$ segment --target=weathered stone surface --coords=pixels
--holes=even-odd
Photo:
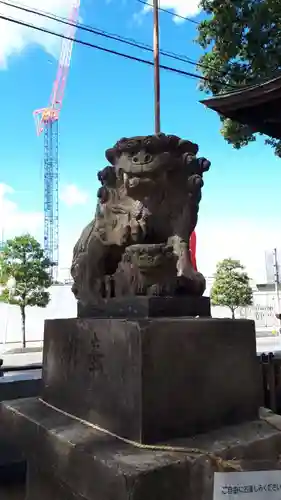
[[[157,134],[159,135],[124,138],[117,142],[114,147],[106,151],[106,158],[111,164],[98,173],[98,178],[101,183],[95,217],[83,231],[74,248],[71,272],[74,281],[73,290],[77,300],[84,305],[97,305],[102,298],[127,295],[173,295],[179,292],[189,295],[203,295],[206,285],[204,277],[192,266],[189,244],[190,238],[196,226],[203,185],[203,173],[209,170],[210,162],[204,158],[197,158],[198,149],[197,145],[173,135]]]
[[[85,500],[84,496],[77,495],[68,485],[64,483],[48,471],[42,470],[34,460],[29,462],[27,473],[27,483],[25,500]]]
[[[257,416],[260,399],[259,369],[257,361],[254,322],[246,320],[208,319],[165,319],[146,320],[90,319],[48,320],[45,326],[43,381],[43,395],[46,400],[70,413],[101,426],[121,436],[143,442],[154,442],[203,432],[225,425],[252,419]]]
[[[19,373],[9,372],[4,374],[0,378],[0,401],[21,398],[36,396],[40,393],[41,389],[42,379],[42,369],[37,369],[26,371],[23,370]]]
[[[18,373],[8,372],[0,376],[0,401],[7,400],[14,400],[18,398],[34,397],[39,395],[41,391],[42,374],[42,370],[31,370]],[[13,440],[10,435],[3,430],[0,424],[0,484],[8,482],[13,482],[22,480],[26,472],[26,462],[21,450]]]
[[[78,317],[85,318],[129,318],[178,317],[198,316],[203,317],[211,317],[210,301],[209,297],[184,296],[172,297],[155,297],[141,296],[133,297],[115,298],[105,299],[100,305],[95,307],[91,306],[84,306],[78,302]]]
[[[280,469],[281,433],[271,425],[261,420],[252,421],[236,426],[231,426],[192,438],[169,443],[170,445],[197,448],[203,451],[202,456],[186,452],[140,449],[92,429],[47,407],[37,399],[1,403],[1,424],[6,430],[22,447],[31,462],[36,458],[37,467],[44,472],[44,476],[37,476],[37,487],[34,482],[30,490],[39,492],[40,484],[42,488],[42,495],[27,497],[27,500],[45,500],[43,492],[45,485],[49,494],[45,499],[62,500],[73,500],[71,495],[80,500],[126,500],[211,500],[213,491],[213,474],[217,467],[204,453],[210,452],[228,460],[235,458],[241,461],[242,470]],[[45,481],[49,478],[51,482],[48,487]]]

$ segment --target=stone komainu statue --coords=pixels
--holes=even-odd
[[[98,200],[95,218],[83,231],[74,248],[71,272],[74,282],[73,291],[80,304],[96,304],[105,297],[128,295],[203,295],[205,288],[205,278],[193,269],[190,259],[189,244],[190,237],[196,226],[203,182],[203,173],[209,169],[211,163],[204,158],[197,158],[198,146],[188,141],[172,135],[159,134],[151,136],[124,138],[117,142],[113,148],[106,151],[106,158],[111,165],[104,168],[98,175],[101,186],[98,192]]]

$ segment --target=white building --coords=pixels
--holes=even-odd
[[[71,290],[71,285],[57,285],[50,288],[51,300],[46,308],[30,307],[26,307],[26,336],[27,342],[37,344],[42,343],[44,328],[44,320],[47,319],[76,317],[76,301]],[[21,342],[22,337],[21,330],[21,317],[19,307],[3,303],[0,303],[0,344],[7,343],[11,344]]]
[[[271,332],[275,333],[279,329],[280,324],[275,315],[278,309],[275,290],[273,285],[265,284],[256,284],[252,281],[251,283],[253,291],[253,304],[251,307],[243,308],[238,308],[235,314],[236,318],[242,318],[251,319],[255,321],[257,331]],[[212,317],[231,317],[231,312],[229,308],[216,306],[212,308]],[[207,278],[207,286],[205,295],[209,296],[213,282],[213,278]]]
[[[43,342],[44,322],[45,319],[68,318],[76,317],[76,301],[72,293],[70,284],[52,286],[50,290],[51,296],[51,300],[48,306],[44,309],[36,307],[27,307],[26,314],[26,337],[29,345],[36,345]],[[275,316],[276,309],[275,294],[273,290],[269,288],[261,291],[262,286],[253,284],[254,294],[254,303],[252,307],[237,309],[236,317],[252,319],[255,321],[257,331],[273,332],[278,328],[278,321]],[[11,344],[20,343],[22,338],[21,331],[21,319],[19,307],[3,303],[0,303],[0,344]],[[220,307],[212,307],[212,317],[231,317],[231,313],[228,308]],[[213,280],[211,278],[207,280],[207,287],[205,295],[209,295]]]

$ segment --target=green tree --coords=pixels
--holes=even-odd
[[[223,260],[217,264],[214,283],[211,292],[211,301],[213,305],[225,306],[230,308],[233,320],[235,317],[235,310],[239,307],[251,306],[253,299],[253,293],[250,284],[250,280],[243,265],[239,261],[228,258]]]
[[[3,254],[1,250],[0,252],[0,285],[2,285],[6,283],[8,278],[5,272],[4,268],[3,259]]]
[[[255,84],[280,75],[281,71],[281,0],[201,0],[201,6],[209,17],[198,25],[199,34],[197,41],[205,51],[199,62],[200,71],[208,79],[200,85],[201,89],[215,95],[237,89],[250,84]],[[221,133],[228,142],[238,149],[257,139],[250,127],[238,124],[229,119],[221,118],[222,122]],[[276,156],[281,156],[281,141],[267,138],[266,143],[274,147]]]
[[[44,252],[38,241],[28,234],[26,234],[7,241],[3,249],[2,256],[2,264],[3,274],[14,280],[15,286],[12,294],[8,286],[5,287],[0,296],[1,301],[11,303],[20,307],[22,323],[22,335],[23,347],[26,347],[26,307],[31,306],[46,307],[50,299],[50,295],[46,290],[51,286],[52,282],[48,272],[50,265],[50,261],[45,257]]]

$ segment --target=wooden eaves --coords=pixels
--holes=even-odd
[[[200,101],[205,106],[215,111],[219,114],[242,124],[249,125],[256,132],[262,133],[277,139],[281,139],[281,77],[277,77],[266,82],[259,84],[247,87],[243,89],[219,95],[215,97],[205,99]]]

